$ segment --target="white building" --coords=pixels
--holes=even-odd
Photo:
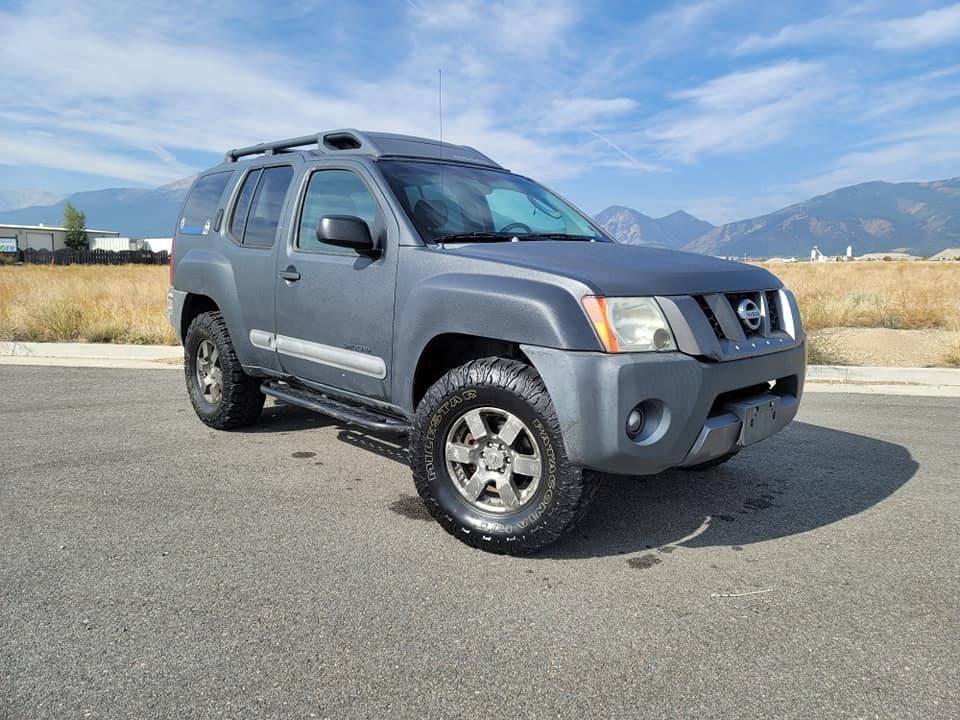
[[[960,260],[960,248],[947,248],[929,258],[929,259],[935,261],[943,261]]]
[[[165,238],[145,238],[139,241],[143,243],[143,249],[152,251],[153,252],[160,252],[165,251],[170,253],[172,249],[173,239],[169,237]]]
[[[867,253],[856,257],[856,261],[910,261],[923,260],[923,257],[911,255],[907,253],[899,251]]]
[[[66,248],[67,229],[62,227],[38,225],[34,226],[0,224],[0,252],[13,252],[30,249],[55,251]],[[119,232],[100,230],[86,229],[88,239],[103,237],[108,238],[119,238]]]

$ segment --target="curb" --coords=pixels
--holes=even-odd
[[[807,383],[871,384],[876,385],[917,385],[943,387],[960,387],[960,369],[942,368],[892,368],[849,366],[808,366],[806,378]]]
[[[182,367],[183,349],[179,346],[76,343],[0,342],[0,365],[29,365],[63,367],[89,367],[131,369],[176,369]]]
[[[90,367],[140,369],[178,369],[182,367],[183,351],[182,346],[71,343],[0,342],[0,365],[28,365],[70,367]],[[953,395],[960,393],[960,369],[942,368],[893,368],[846,366],[812,366],[807,367],[806,386],[808,390],[823,392],[889,392],[897,394]]]

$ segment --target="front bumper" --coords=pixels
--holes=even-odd
[[[698,464],[735,450],[742,444],[759,438],[747,435],[743,426],[749,410],[763,399],[776,404],[775,412],[764,416],[764,436],[778,432],[794,418],[801,398],[806,365],[804,343],[791,349],[743,359],[723,362],[705,362],[681,353],[622,353],[576,352],[528,346],[522,348],[542,377],[557,411],[569,462],[582,467],[605,472],[636,475],[653,474],[672,467]],[[638,404],[645,411],[645,428],[635,439],[627,435],[626,418]]]

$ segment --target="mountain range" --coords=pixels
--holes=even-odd
[[[661,218],[653,218],[629,207],[615,205],[604,210],[594,218],[599,224],[619,241],[627,244],[646,245],[675,249],[679,250],[716,227],[710,223],[697,218],[684,211],[680,210]]]
[[[52,205],[59,202],[63,199],[63,195],[57,195],[40,190],[0,190],[0,211],[10,210],[29,207],[42,207]]]
[[[54,199],[53,204],[35,205],[0,211],[0,224],[43,225],[57,226],[61,224],[64,206],[68,202],[85,214],[87,228],[119,231],[122,236],[139,238],[150,237],[171,237],[183,199],[193,180],[191,177],[155,189],[123,188],[81,192]]]
[[[929,256],[945,248],[960,246],[960,177],[941,181],[892,183],[876,181],[845,187],[765,215],[715,227],[682,211],[657,219],[623,206],[612,206],[596,216],[597,221],[621,242],[656,246],[722,256],[763,258],[778,256],[808,257],[813,246],[818,246],[825,255],[843,255],[849,245],[858,254],[902,250],[918,255]]]
[[[902,250],[926,257],[947,247],[960,247],[960,177],[941,181],[892,183],[876,181],[845,187],[762,216],[716,226],[681,210],[657,219],[625,206],[611,206],[597,215],[596,220],[620,242],[736,257],[808,256],[814,244],[826,255],[842,255],[851,244],[856,254]],[[61,224],[63,207],[68,201],[85,213],[89,228],[119,231],[123,235],[133,237],[168,237],[172,232],[180,206],[193,177],[154,189],[125,188],[75,193],[64,198],[40,191],[0,192],[0,224]]]

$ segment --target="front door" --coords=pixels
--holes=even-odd
[[[397,264],[398,227],[379,190],[361,168],[314,169],[310,172],[284,253],[278,258],[276,347],[283,370],[290,375],[319,384],[379,399],[388,397],[388,376],[391,365],[394,299]],[[316,233],[319,219],[326,215],[345,215],[358,217],[367,223],[372,237],[379,237],[382,253],[376,257],[363,257],[353,250],[319,242]]]

